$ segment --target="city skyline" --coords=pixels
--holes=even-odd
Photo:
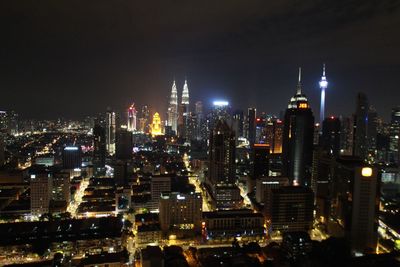
[[[381,2],[372,4],[356,0],[343,3],[325,3],[314,1],[295,3],[284,1],[275,4],[262,2],[225,5],[221,1],[212,12],[201,6],[182,5],[173,8],[163,3],[154,11],[145,4],[136,7],[144,14],[140,14],[130,2],[125,8],[108,6],[100,1],[94,10],[88,3],[80,3],[77,7],[80,11],[71,18],[72,12],[67,3],[60,2],[56,7],[47,1],[20,9],[11,1],[2,2],[2,30],[6,35],[0,47],[3,52],[0,67],[0,86],[3,95],[0,101],[1,108],[18,110],[22,117],[44,118],[65,116],[69,118],[79,118],[87,114],[94,114],[110,106],[114,108],[124,107],[133,102],[166,108],[172,77],[180,81],[187,77],[191,85],[191,98],[207,104],[218,98],[226,98],[236,107],[243,109],[252,106],[264,111],[277,114],[284,109],[284,101],[293,94],[294,78],[297,66],[302,66],[304,73],[303,85],[314,111],[318,109],[320,92],[318,84],[322,63],[326,63],[329,69],[330,88],[327,93],[326,115],[352,114],[356,95],[360,91],[365,92],[382,117],[388,118],[398,96],[397,79],[399,56],[396,49],[399,39],[396,29],[400,19],[398,4]],[[148,21],[147,14],[156,13],[155,21]],[[48,114],[38,107],[53,110],[52,114]],[[88,105],[87,99],[97,99]],[[252,93],[243,98],[244,91]],[[86,14],[90,14],[91,20],[86,20]],[[25,99],[17,98],[21,93]],[[285,20],[290,13],[291,20]],[[151,98],[155,94],[162,97]]]

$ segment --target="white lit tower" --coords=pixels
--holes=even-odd
[[[171,128],[177,135],[178,116],[178,101],[177,90],[175,80],[174,81],[172,87],[169,105],[168,110],[168,126],[171,126]]]
[[[137,130],[137,112],[135,107],[133,103],[128,109],[127,114],[127,119],[128,119],[127,123],[127,127],[128,131],[129,131],[133,132]]]
[[[189,91],[187,83],[187,81],[185,78],[185,82],[183,87],[181,103],[182,110],[183,128],[184,132],[183,136],[186,138],[189,133],[189,128],[188,130],[189,124],[189,118],[190,114],[189,109]]]
[[[326,90],[328,86],[328,82],[325,75],[325,64],[323,64],[323,73],[320,81],[319,84],[321,90],[321,94],[320,111],[320,124],[322,127],[322,124],[325,118],[325,90]]]

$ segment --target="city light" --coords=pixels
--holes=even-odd
[[[373,176],[372,175],[373,171],[372,168],[368,167],[363,167],[361,172],[362,176],[367,177]]]
[[[221,107],[230,105],[229,104],[229,102],[227,101],[217,100],[219,101],[213,101],[213,105],[216,106]]]

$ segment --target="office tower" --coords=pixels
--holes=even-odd
[[[143,133],[147,133],[149,132],[150,114],[149,109],[147,105],[144,105],[141,110],[140,114],[139,123],[139,131]]]
[[[8,111],[7,112],[7,132],[12,135],[14,135],[18,133],[18,115],[15,111],[11,110],[10,110]]]
[[[186,79],[183,87],[181,103],[178,108],[179,108],[178,127],[178,136],[185,139],[185,140],[189,141],[190,137],[189,124],[190,117],[189,100],[189,91]]]
[[[286,177],[262,177],[256,180],[256,201],[260,204],[266,206],[264,207],[269,207],[269,203],[271,191],[273,189],[279,188],[283,186],[289,186],[289,179]]]
[[[252,174],[254,180],[264,176],[268,176],[269,170],[269,160],[270,148],[268,145],[264,144],[254,144],[253,147],[253,170]]]
[[[398,107],[393,108],[391,114],[391,120],[389,130],[389,136],[390,140],[389,149],[390,149],[389,156],[389,160],[398,164],[400,163],[400,106],[396,106]]]
[[[97,123],[96,123],[93,129],[93,165],[96,175],[101,175],[105,173],[105,168],[106,148],[105,131],[104,127]]]
[[[158,135],[162,135],[162,131],[161,120],[160,116],[158,112],[156,112],[153,116],[153,118],[151,126],[151,134],[153,137]]]
[[[4,165],[5,163],[5,144],[4,137],[2,133],[0,133],[0,167]]]
[[[156,203],[158,205],[161,195],[164,192],[171,192],[171,177],[167,175],[159,175],[155,176],[151,176],[151,196],[152,202]]]
[[[378,115],[374,107],[370,106],[368,111],[367,126],[367,153],[368,161],[371,162],[375,162],[376,152],[376,145],[377,139],[376,141],[377,135],[378,122],[379,120]]]
[[[358,93],[357,97],[356,106],[356,111],[354,115],[354,126],[353,133],[354,131],[353,138],[354,138],[353,155],[358,157],[364,160],[367,158],[368,150],[367,135],[368,117],[368,113],[369,107],[368,100],[366,95],[362,93]]]
[[[319,122],[321,126],[322,125],[325,118],[325,92],[328,86],[328,82],[325,75],[325,64],[323,64],[323,73],[320,81],[319,84],[321,90],[320,109],[320,118]]]
[[[68,172],[57,172],[53,174],[52,187],[52,199],[56,201],[62,201],[66,203],[66,204],[70,202],[71,200],[71,195],[70,191],[71,191],[70,177],[70,173]]]
[[[127,114],[127,127],[128,131],[129,131],[133,132],[137,130],[137,112],[135,107],[133,103],[128,109]]]
[[[313,211],[314,199],[312,190],[308,187],[296,186],[287,186],[274,189],[271,190],[269,204],[266,208],[267,219],[271,220],[271,226],[273,231],[278,230],[282,232],[303,231],[307,231],[312,228],[313,218]]]
[[[123,186],[128,184],[127,177],[128,179],[128,174],[127,161],[125,160],[117,160],[113,162],[114,174],[114,180],[116,185],[119,186]]]
[[[178,101],[177,90],[176,85],[174,80],[173,83],[171,93],[168,110],[168,126],[171,126],[172,132],[173,130],[174,134],[177,134],[178,114]]]
[[[105,127],[106,131],[106,148],[109,155],[114,155],[115,153],[115,148],[116,128],[116,113],[110,110],[107,110],[106,115],[106,123]]]
[[[353,151],[353,127],[354,123],[353,122],[353,118],[349,117],[341,117],[340,120],[341,121],[340,148],[341,155],[352,155]]]
[[[285,114],[283,140],[283,170],[284,176],[288,177],[293,184],[303,185],[306,186],[310,185],[312,159],[314,124],[314,117],[306,96],[302,93],[301,78],[301,67],[299,70],[299,76],[296,93],[291,99]]]
[[[236,138],[243,137],[244,131],[244,115],[242,110],[236,110],[233,114],[232,118],[233,124],[233,128],[235,132]]]
[[[339,118],[335,117],[332,116],[325,119],[324,120],[322,126],[322,135],[320,140],[320,144],[324,150],[331,154],[335,156],[339,156],[340,152],[340,133],[341,127]]]
[[[256,121],[255,140],[255,144],[264,144],[266,141],[266,118],[262,117],[258,117],[257,119],[256,117]]]
[[[52,197],[52,174],[46,169],[37,168],[29,170],[30,178],[30,184],[31,206],[31,214],[34,215],[39,216],[50,211],[50,201]]]
[[[127,129],[120,128],[117,132],[116,139],[116,158],[120,160],[128,160],[132,159],[133,142],[132,137],[132,132],[128,131],[127,130]]]
[[[186,194],[174,192],[169,193],[162,193],[159,204],[159,219],[161,228],[165,233],[169,231],[176,232],[176,231],[181,232],[179,231],[185,232],[190,235],[194,235],[196,231],[199,232],[201,228],[202,212],[202,200],[201,193],[189,192],[191,193]]]
[[[247,138],[249,141],[251,147],[255,142],[256,132],[256,109],[254,108],[248,108],[247,116],[248,132]]]
[[[282,236],[282,242],[281,247],[282,251],[286,256],[288,258],[295,261],[308,255],[313,251],[313,244],[311,239],[308,233],[304,231],[297,231],[295,232],[285,232]]]
[[[281,120],[275,118],[271,118],[266,122],[265,133],[265,144],[269,145],[271,154],[277,154],[282,153],[282,138],[283,134],[284,124]]]
[[[63,168],[66,169],[72,169],[81,168],[82,162],[82,154],[81,147],[77,146],[65,146],[62,153]]]
[[[203,129],[205,125],[205,120],[203,108],[203,104],[201,101],[197,101],[195,104],[195,116],[196,120],[195,129],[195,139],[198,140],[203,140],[207,138],[205,134],[206,129]]]
[[[351,245],[352,251],[362,253],[367,250],[371,251],[375,251],[377,238],[377,231],[376,227],[378,218],[379,193],[378,189],[377,169],[366,164],[360,159],[356,157],[343,157],[336,160],[333,177],[332,190],[332,203],[330,213],[330,223],[328,225],[328,231],[330,235],[335,237],[344,235]],[[338,224],[337,228],[334,224]]]
[[[217,100],[219,101],[214,101],[213,104],[211,112],[208,119],[209,123],[208,127],[209,131],[212,131],[219,120],[225,120],[228,125],[230,125],[231,121],[230,111],[229,102],[222,100]]]
[[[228,125],[225,120],[222,119],[217,122],[215,127],[212,131],[210,135],[209,154],[209,179],[211,184],[224,183],[234,183],[235,179],[235,134]]]

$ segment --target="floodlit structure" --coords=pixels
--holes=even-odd
[[[321,126],[325,118],[325,92],[328,86],[328,82],[325,75],[325,64],[323,64],[323,73],[320,81],[319,84],[321,90],[320,109],[320,124]]]
[[[127,124],[127,129],[132,132],[137,130],[137,111],[133,103],[128,109],[127,116],[128,119]]]
[[[171,126],[172,131],[174,131],[176,135],[177,131],[178,119],[178,101],[177,90],[175,81],[174,80],[172,87],[169,105],[168,110],[168,126]]]
[[[158,135],[162,135],[161,119],[159,114],[157,111],[153,116],[153,118],[151,126],[151,133],[153,137]]]

